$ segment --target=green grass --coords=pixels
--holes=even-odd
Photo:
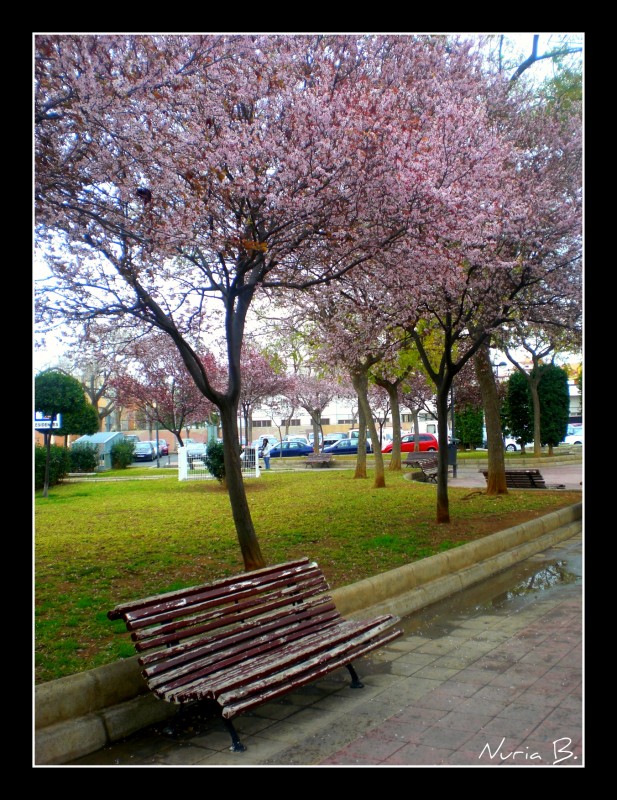
[[[174,476],[151,481],[85,482],[53,486],[46,499],[37,493],[35,507],[35,682],[42,682],[105,664],[135,654],[122,622],[109,622],[105,613],[121,601],[208,581],[244,570],[226,491],[214,481],[179,482]],[[265,562],[276,563],[306,555],[317,560],[334,588],[423,558],[580,500],[580,492],[514,492],[494,498],[470,489],[449,489],[451,524],[436,524],[435,485],[405,481],[401,474],[387,474],[387,488],[372,489],[372,474],[365,480],[353,480],[353,470],[272,473],[261,479],[248,479],[246,484],[250,507]],[[130,477],[136,477],[142,470],[130,470]]]

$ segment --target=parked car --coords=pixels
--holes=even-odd
[[[342,455],[353,455],[358,453],[358,438],[343,438],[331,445],[323,447],[322,452],[326,453]],[[366,443],[366,452],[368,453],[372,452],[371,444],[368,440]]]
[[[284,437],[283,441],[299,441],[305,444],[310,445],[308,437],[303,435],[288,435]],[[276,440],[275,444],[279,443]]]
[[[270,451],[270,455],[271,459],[275,459],[278,457],[296,457],[305,456],[313,452],[313,448],[310,446],[298,441],[285,441],[272,447]]]
[[[583,428],[582,423],[579,427],[578,425],[573,432],[565,437],[563,443],[567,445],[583,445]]]
[[[169,454],[169,449],[166,440],[159,438],[158,443],[158,449],[159,457]],[[157,448],[157,440],[151,440],[151,444],[152,444],[155,450],[155,455]]]
[[[137,435],[124,434],[125,439],[128,441],[134,443],[132,444],[136,444],[141,441]]]
[[[136,442],[133,457],[134,461],[152,461],[156,459],[156,450],[151,441],[140,442]]]
[[[324,434],[323,447],[326,447],[334,444],[342,439],[347,438],[346,434],[341,432],[336,432],[334,433]]]
[[[194,440],[184,440],[184,445],[186,449],[187,457],[190,459],[196,458],[200,458],[205,455],[207,449],[205,444]]]
[[[434,434],[426,433],[419,433],[419,452],[438,451],[439,447],[437,438]],[[414,452],[415,446],[415,434],[410,433],[401,436],[401,452]],[[388,442],[382,449],[382,453],[392,453],[393,442]]]

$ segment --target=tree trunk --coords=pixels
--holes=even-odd
[[[374,458],[375,468],[374,488],[385,488],[385,475],[383,455],[380,447],[379,438],[371,411],[368,399],[368,373],[354,373],[352,376],[352,381],[358,397],[359,404],[365,423],[370,435]],[[362,430],[361,429],[358,444],[358,454],[363,453],[366,464],[366,432],[362,439]]]
[[[320,418],[316,412],[312,412],[310,416],[311,416],[312,427],[313,431],[313,452],[319,455],[320,449],[320,436],[323,441],[323,436],[321,427]]]
[[[222,429],[226,484],[239,543],[246,571],[258,569],[266,566],[256,535],[249,508],[241,468],[239,439],[237,427],[237,405],[231,404],[220,407]]]
[[[438,443],[439,443],[438,458],[437,489],[437,500],[436,519],[437,523],[450,523],[448,489],[448,465],[447,461],[448,445],[448,419],[447,415],[448,407],[448,397],[451,381],[443,379],[442,386],[437,386],[436,402],[437,408]]]
[[[366,447],[362,448],[359,445],[357,451],[356,464],[354,478],[367,478],[367,468]],[[359,402],[358,411],[358,431],[359,429],[358,446],[362,436],[366,441],[366,422],[363,406]]]
[[[42,497],[48,498],[50,471],[50,461],[51,455],[50,451],[51,445],[51,433],[43,433],[46,451],[46,458],[44,478],[44,483]],[[50,424],[53,426],[54,415],[52,415]]]
[[[504,446],[500,414],[500,403],[491,362],[488,344],[479,349],[474,357],[474,364],[476,376],[480,387],[483,404],[488,446],[488,468],[487,495],[493,495],[504,494],[508,492],[506,484]]]
[[[388,383],[386,387],[390,401],[392,413],[393,437],[393,443],[388,470],[401,472],[401,448],[400,450],[401,438],[400,407],[398,395],[398,387]],[[398,440],[398,447],[395,448],[395,444]]]

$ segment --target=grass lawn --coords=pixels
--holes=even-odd
[[[136,654],[122,622],[109,622],[106,611],[122,601],[208,581],[244,570],[226,491],[214,481],[178,482],[175,469],[168,476],[155,480],[111,482],[91,481],[53,486],[45,500],[38,491],[35,498],[35,681],[39,683],[92,668]],[[581,500],[581,492],[511,491],[505,496],[489,497],[479,490],[449,488],[451,524],[439,525],[435,522],[436,486],[403,480],[402,474],[387,474],[387,488],[373,490],[371,471],[367,480],[353,480],[353,469],[276,473],[245,481],[251,511],[264,558],[269,565],[305,555],[319,562],[333,589],[459,545]],[[152,471],[135,469],[129,476],[152,475]]]

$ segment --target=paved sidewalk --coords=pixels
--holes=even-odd
[[[239,754],[229,751],[230,737],[209,709],[188,713],[170,730],[162,723],[116,744],[76,760],[65,766],[235,767],[442,766],[492,767],[505,765],[554,767],[583,766],[582,627],[582,535],[578,535],[497,575],[403,620],[405,636],[355,664],[365,688],[351,690],[346,669],[238,718],[234,724],[247,751]]]

